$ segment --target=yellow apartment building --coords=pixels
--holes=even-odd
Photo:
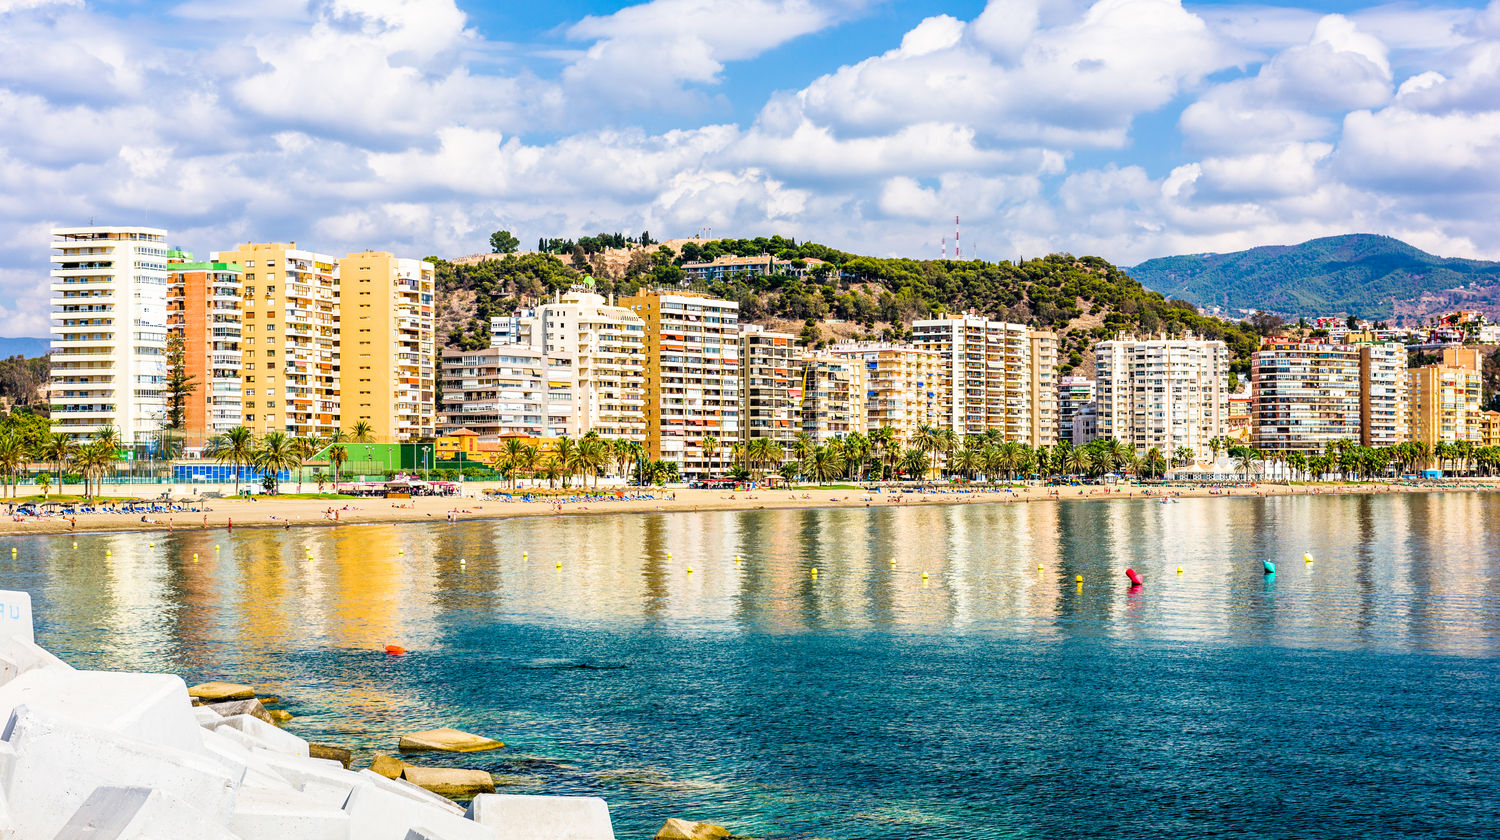
[[[432,436],[436,425],[435,400],[436,366],[434,304],[435,265],[431,262],[400,258],[388,252],[367,251],[349,254],[339,263],[340,333],[340,358],[339,383],[341,422],[345,431],[362,421],[372,426],[375,442],[388,443],[414,440]]]
[[[1410,370],[1411,439],[1432,447],[1439,443],[1468,441],[1478,444],[1482,441],[1483,425],[1481,417],[1482,361],[1480,351],[1473,348],[1452,347],[1444,349],[1440,363]]]
[[[241,369],[243,424],[258,436],[275,430],[294,435],[325,436],[340,428],[340,298],[338,265],[334,256],[298,249],[295,243],[249,243],[211,254],[212,261],[243,266]]]

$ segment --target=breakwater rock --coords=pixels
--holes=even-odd
[[[7,840],[341,840],[614,840],[607,803],[591,797],[476,795],[468,809],[404,779],[347,770],[347,751],[313,745],[273,724],[248,686],[197,686],[194,697],[176,675],[79,671],[35,644],[27,593],[0,592],[0,839]],[[443,777],[443,784],[477,784],[473,779]]]

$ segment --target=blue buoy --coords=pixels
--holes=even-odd
[[[1275,564],[1268,560],[1263,561],[1264,569],[1264,573],[1268,575],[1274,575],[1276,572]]]

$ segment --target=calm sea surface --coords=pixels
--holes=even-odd
[[[744,835],[770,838],[1387,837],[1493,837],[1500,833],[1500,495],[1455,495],[1059,503],[622,516],[152,535],[81,535],[11,540],[19,552],[0,551],[0,586],[32,592],[41,643],[79,666],[176,672],[190,681],[226,677],[286,697],[296,734],[373,753],[392,751],[401,732],[449,724],[504,739],[509,748],[447,762],[494,771],[508,792],[594,794],[608,798],[620,838],[649,838],[669,815],[717,821]],[[1123,574],[1130,565],[1146,583],[1132,591]],[[407,657],[382,656],[385,643],[405,645]]]

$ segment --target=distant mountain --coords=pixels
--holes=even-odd
[[[20,355],[31,358],[37,357],[47,354],[50,349],[50,339],[46,337],[0,337],[0,358],[5,358],[16,355]]]
[[[1255,309],[1290,315],[1353,315],[1360,318],[1408,323],[1455,308],[1476,309],[1500,320],[1500,263],[1434,256],[1394,238],[1366,233],[1316,239],[1294,246],[1266,246],[1233,253],[1185,255],[1154,259],[1124,270],[1143,285],[1170,298],[1181,298],[1200,306],[1216,304],[1230,310]]]

